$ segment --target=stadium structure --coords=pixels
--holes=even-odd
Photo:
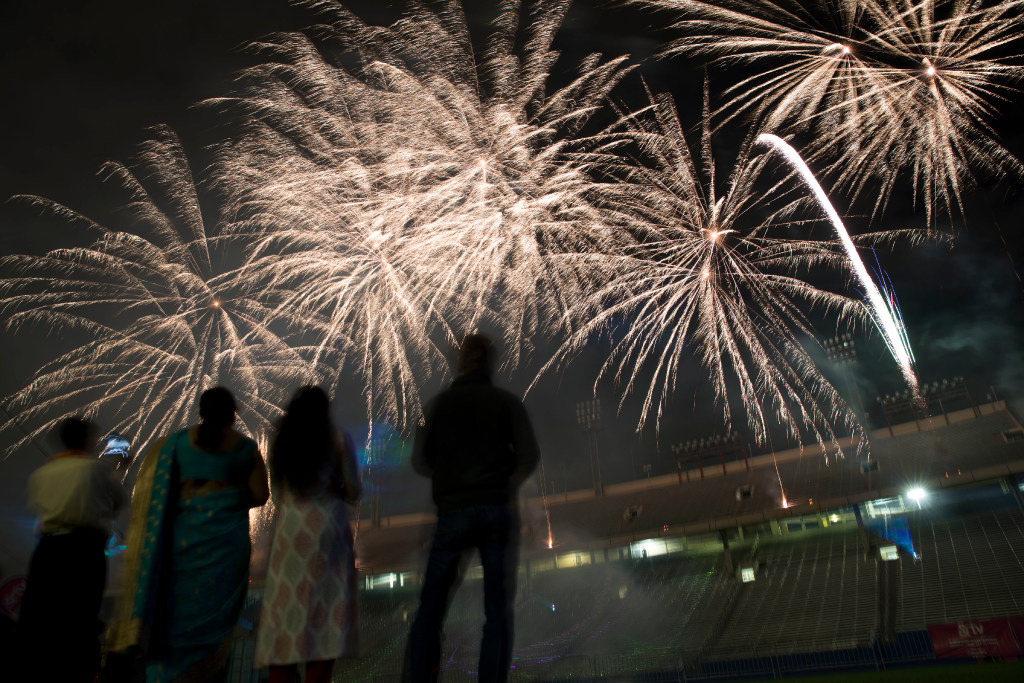
[[[525,523],[516,606],[516,642],[511,680],[532,681],[604,680],[629,681],[721,680],[758,677],[775,678],[813,671],[876,669],[1007,656],[1024,635],[1024,431],[1003,400],[974,404],[960,380],[950,387],[935,385],[922,403],[903,396],[880,398],[886,425],[870,434],[870,457],[856,457],[857,445],[850,437],[840,442],[845,457],[824,458],[819,446],[756,454],[733,436],[694,441],[673,449],[675,472],[575,491],[550,492],[523,501]],[[335,672],[345,680],[398,681],[405,640],[418,603],[420,580],[434,519],[426,510],[380,515],[380,502],[369,501],[360,510],[357,544],[361,569],[360,618],[361,658],[341,663]],[[481,568],[470,562],[449,611],[445,634],[444,681],[474,681],[483,620]],[[258,681],[250,667],[254,631],[242,631],[235,645],[232,680]],[[259,611],[259,578],[255,578],[248,609],[254,623]]]

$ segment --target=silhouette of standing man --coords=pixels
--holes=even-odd
[[[479,681],[507,681],[514,636],[513,612],[520,528],[517,498],[519,487],[538,465],[539,451],[528,415],[519,397],[492,385],[490,377],[493,360],[493,344],[483,335],[471,334],[464,339],[458,355],[457,379],[425,406],[425,424],[417,430],[412,457],[413,470],[432,479],[432,495],[438,511],[438,519],[424,579],[420,607],[411,629],[402,680],[412,683],[439,679],[443,621],[457,581],[462,554],[476,547],[484,572],[484,609],[486,617],[479,660]]]

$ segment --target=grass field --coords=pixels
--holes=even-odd
[[[1001,663],[988,663],[936,666],[901,669],[878,672],[865,672],[802,676],[796,676],[785,679],[800,683],[911,683],[919,681],[930,683],[959,683],[975,680],[987,683],[1021,683],[1024,679],[1024,662]],[[774,679],[752,679],[747,683],[760,683]]]

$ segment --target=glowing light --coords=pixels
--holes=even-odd
[[[840,520],[840,516],[837,514],[833,513],[830,517],[830,521],[833,523],[838,523]]]
[[[917,396],[918,384],[913,366],[914,358],[908,344],[905,330],[898,321],[889,301],[883,296],[869,274],[836,210],[806,164],[795,149],[779,137],[771,134],[763,134],[757,137],[757,143],[768,145],[780,152],[803,179],[830,220],[845,250],[859,282],[865,290],[874,320],[888,348],[900,367],[906,382]]]
[[[929,496],[926,490],[920,487],[916,487],[907,491],[907,496],[913,501],[919,504]]]

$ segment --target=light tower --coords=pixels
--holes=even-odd
[[[858,356],[853,335],[849,333],[844,333],[828,339],[823,342],[823,347],[830,362],[839,369],[841,378],[845,385],[846,391],[857,415],[858,419],[865,421],[866,417],[863,401],[857,386],[855,374],[855,367],[858,361]]]
[[[603,494],[603,485],[599,452],[599,435],[601,428],[601,406],[600,399],[595,398],[577,403],[577,417],[578,423],[586,434],[589,457],[595,494],[599,495]]]

